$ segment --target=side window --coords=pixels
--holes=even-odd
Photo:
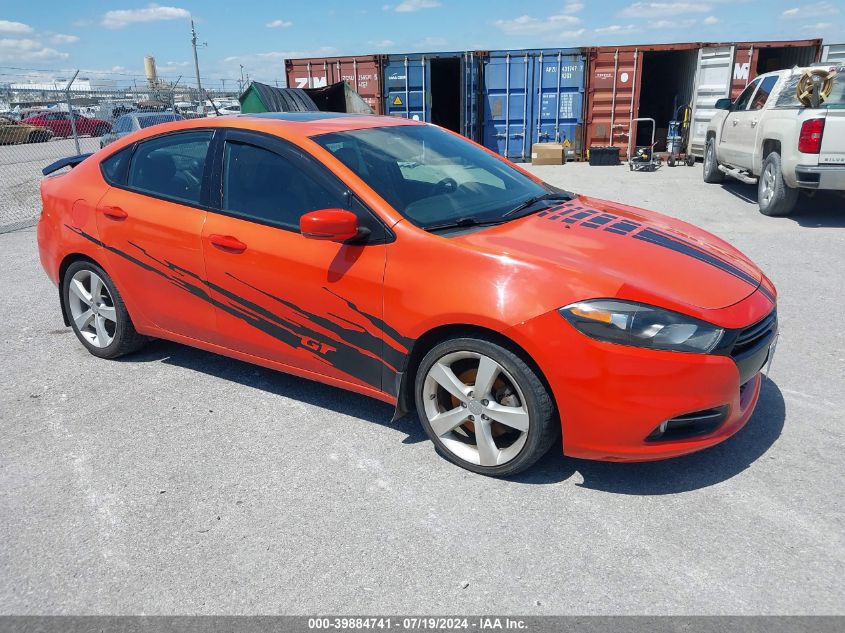
[[[763,108],[778,79],[778,76],[770,76],[763,79],[757,92],[756,92],[749,108],[751,110],[759,110]]]
[[[109,184],[116,185],[121,185],[125,184],[127,167],[131,152],[132,147],[129,146],[107,158],[101,162],[101,170],[105,179]]]
[[[254,145],[227,140],[224,150],[223,181],[223,210],[248,219],[269,223],[298,231],[300,217],[305,213],[324,208],[341,208],[346,206],[345,197],[315,178],[282,155]]]
[[[212,136],[211,131],[197,131],[166,135],[141,143],[137,147],[131,160],[127,184],[131,188],[141,192],[198,205],[201,198],[201,187],[206,156]]]
[[[742,111],[746,110],[753,94],[760,81],[761,80],[757,79],[747,86],[736,101],[734,105],[734,111]]]

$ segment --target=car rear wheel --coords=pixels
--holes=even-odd
[[[113,359],[139,349],[148,340],[135,330],[118,290],[111,279],[102,268],[88,261],[82,261],[71,264],[65,274],[62,284],[66,314],[73,330],[80,341],[92,354],[101,358]]]
[[[714,137],[707,140],[703,162],[703,179],[705,183],[720,183],[724,181],[725,174],[721,171],[720,172],[716,154]]]
[[[772,151],[763,162],[762,172],[758,180],[758,203],[760,212],[767,216],[780,217],[789,215],[794,209],[798,198],[798,189],[788,187],[783,180],[780,154]]]
[[[480,338],[454,338],[438,344],[422,359],[415,382],[416,406],[422,425],[439,452],[452,462],[471,471],[490,476],[509,476],[530,467],[547,452],[558,436],[559,430],[551,397],[541,379],[520,357],[494,342]]]

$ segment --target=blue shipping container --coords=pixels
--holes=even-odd
[[[383,82],[385,114],[430,122],[460,133],[474,140],[479,139],[478,106],[480,67],[479,57],[474,52],[457,52],[453,53],[418,53],[388,56],[384,61]]]
[[[530,161],[532,144],[536,142],[560,142],[569,144],[568,157],[580,156],[582,149],[581,145],[585,86],[585,54],[579,49],[544,49],[536,50],[492,51],[483,60],[483,144],[488,148],[513,160]]]

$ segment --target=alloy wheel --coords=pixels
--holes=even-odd
[[[464,461],[477,465],[491,467],[505,464],[517,457],[525,445],[531,424],[527,403],[520,386],[502,365],[486,355],[469,351],[459,351],[444,355],[430,367],[423,384],[423,398],[426,418],[431,429],[445,449]]]
[[[104,348],[111,344],[115,336],[117,325],[117,318],[113,299],[106,285],[101,277],[91,270],[83,269],[74,274],[69,283],[67,301],[73,321],[77,329],[87,342],[96,348]]]
[[[760,194],[761,202],[767,206],[774,196],[775,188],[775,174],[773,165],[769,164],[765,168],[761,177],[761,189]]]

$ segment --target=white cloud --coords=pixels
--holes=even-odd
[[[708,25],[714,25],[720,22],[720,20],[714,16],[713,17],[712,15],[707,17],[703,20],[703,24]]]
[[[604,27],[597,28],[593,31],[598,34],[613,34],[628,33],[637,31],[638,29],[635,25],[631,24],[626,25],[611,25]]]
[[[118,10],[112,10],[105,13],[102,19],[101,24],[107,28],[114,29],[120,29],[132,24],[190,18],[190,13],[186,9],[182,8],[151,4],[144,8],[140,9]]]
[[[824,1],[798,7],[794,7],[783,11],[782,18],[804,18],[824,16],[835,15],[840,12],[839,8],[828,2]]]
[[[3,20],[0,20],[0,33],[21,34],[25,34],[33,32],[33,28],[26,24],[19,22]]]
[[[69,58],[68,54],[48,47],[44,47],[38,40],[26,38],[19,39],[11,38],[0,38],[0,62],[47,62],[61,60]]]
[[[75,35],[57,33],[50,36],[50,42],[56,44],[70,44],[78,42],[80,38]]]
[[[570,0],[565,5],[563,9],[563,13],[571,14],[580,12],[584,7],[585,5],[581,2]]]
[[[388,39],[383,39],[385,40],[369,41],[368,44],[372,46],[378,50],[382,50],[391,48],[396,45],[395,41]]]
[[[555,14],[542,19],[527,15],[523,15],[513,19],[505,20],[498,20],[494,23],[496,27],[505,33],[511,35],[534,35],[545,34],[560,30],[566,27],[577,26],[581,21],[578,17],[564,14]]]
[[[693,26],[697,21],[693,19],[686,19],[684,20],[659,20],[647,23],[647,27],[654,29],[685,29]]]
[[[433,48],[446,46],[448,42],[447,38],[435,36],[429,36],[431,37],[426,37],[416,42],[415,46],[418,48]]]
[[[293,21],[287,21],[282,19],[278,19],[270,22],[266,24],[266,28],[287,28],[293,26]]]
[[[833,23],[829,22],[816,22],[818,23],[804,25],[801,30],[810,31],[815,31],[815,32],[827,30],[833,28]]]
[[[672,16],[693,13],[699,13],[708,12],[712,9],[708,4],[704,3],[690,2],[635,2],[620,12],[618,16],[630,18],[642,18]]]
[[[560,33],[559,38],[562,40],[573,40],[578,38],[582,36],[585,32],[585,28],[579,28],[581,29],[566,31]]]
[[[441,6],[443,4],[438,0],[404,0],[393,7],[386,5],[383,8],[387,10],[393,10],[397,12],[414,12],[425,9],[433,9]]]

